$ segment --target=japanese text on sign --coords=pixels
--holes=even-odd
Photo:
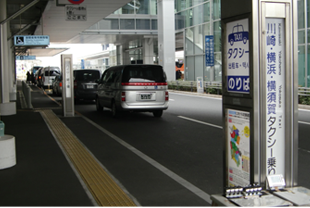
[[[249,34],[248,19],[244,19],[228,23],[227,22],[226,28],[228,33],[227,38],[228,44],[226,44],[226,53],[227,60],[226,58],[227,67],[226,65],[227,75],[227,91],[231,92],[248,93],[250,92],[249,64]]]
[[[285,81],[285,48],[284,19],[266,19],[266,90],[266,116],[267,158],[266,164],[267,168],[267,175],[284,174],[285,169],[284,165],[285,145],[285,130],[284,115],[285,101],[284,103],[285,95],[284,91]]]
[[[206,66],[214,66],[214,36],[205,36],[205,48],[206,62]]]
[[[74,5],[66,5],[65,9],[66,13],[66,20],[69,21],[86,21],[87,19],[87,10],[86,6]]]

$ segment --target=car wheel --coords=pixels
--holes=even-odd
[[[157,111],[153,111],[154,118],[155,117],[157,117],[158,118],[162,116],[163,112],[163,110],[155,110]]]
[[[96,102],[96,110],[99,112],[103,111],[103,106],[100,105],[99,100],[97,97]]]

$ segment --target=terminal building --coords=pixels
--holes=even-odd
[[[101,54],[93,54],[95,56],[85,57],[86,60],[93,60],[96,66],[100,66],[104,69],[110,66],[119,64],[136,63],[158,63],[157,21],[157,0],[134,0],[102,20],[81,33],[80,37],[89,37],[91,40],[91,35],[101,35],[103,40],[103,47],[106,51]],[[183,78],[187,81],[194,81],[198,77],[203,77],[204,81],[222,81],[222,62],[221,39],[221,0],[175,0],[175,36],[176,52],[181,52],[182,55],[175,58],[176,62],[180,62],[184,64],[184,73]],[[298,72],[298,85],[302,87],[310,87],[310,60],[308,61],[310,50],[310,34],[310,26],[309,1],[303,0],[298,0],[298,63],[299,67]],[[210,67],[206,66],[205,55],[205,35],[214,35],[214,66]],[[119,34],[130,35],[134,34],[134,39],[128,40],[125,44],[119,45],[115,39]],[[147,47],[153,51],[152,57],[147,60]],[[80,40],[73,39],[72,42],[79,42]]]

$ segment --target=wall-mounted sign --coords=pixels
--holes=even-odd
[[[36,56],[16,56],[16,60],[36,60]]]
[[[228,177],[228,186],[240,186],[244,187],[250,184],[250,113],[246,111],[243,111],[231,109],[226,109],[225,113],[227,132],[226,138],[227,146],[226,148],[228,152],[227,151],[228,171],[227,175]]]
[[[206,62],[206,66],[214,66],[214,36],[212,35],[208,35],[210,36],[205,36],[205,50]]]
[[[285,73],[286,69],[285,62],[285,42],[284,19],[272,19],[266,18],[266,58],[265,56],[266,63],[266,81],[265,85],[266,89],[266,122],[265,120],[266,130],[267,159],[266,163],[267,171],[266,176],[271,175],[280,174],[285,175],[285,103]]]
[[[227,91],[229,92],[246,93],[250,93],[249,63],[249,23],[248,19],[241,19],[241,20],[230,22],[226,24],[227,37],[225,37],[225,41],[227,41],[225,52],[226,53],[227,73],[226,71],[227,77]]]
[[[29,35],[24,36],[16,35],[18,36],[14,36],[14,45],[17,46],[48,46],[50,44],[50,40],[48,35]]]
[[[66,5],[65,8],[66,16],[66,20],[69,21],[86,21],[87,19],[87,8],[86,6],[72,5]]]

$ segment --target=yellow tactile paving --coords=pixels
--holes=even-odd
[[[128,196],[114,181],[98,163],[94,157],[86,150],[80,142],[73,134],[51,110],[40,110],[41,114],[44,118],[56,137],[56,138],[63,147],[63,148],[79,173],[92,194],[97,202],[99,206],[136,206],[135,204]]]

